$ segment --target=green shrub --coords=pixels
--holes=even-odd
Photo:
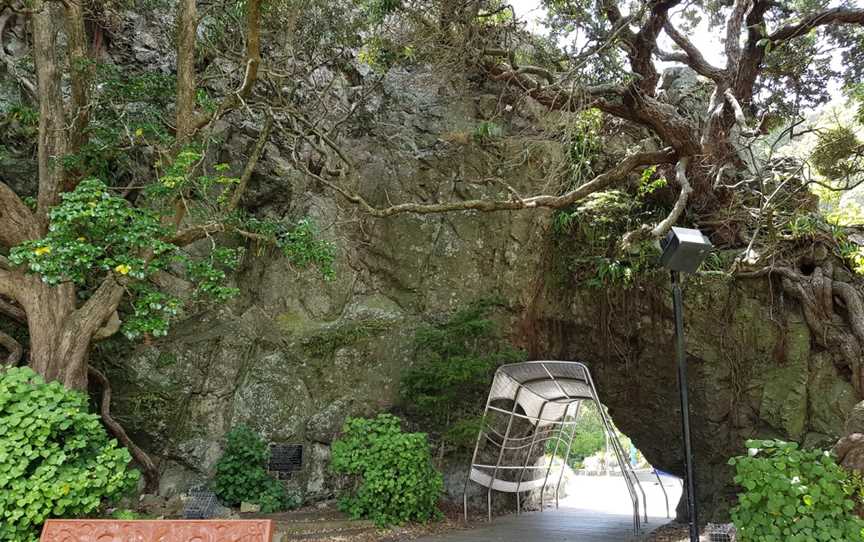
[[[37,540],[39,526],[49,517],[78,517],[94,512],[107,499],[113,499],[134,487],[140,475],[137,471],[128,469],[130,454],[107,435],[97,415],[88,412],[88,402],[85,394],[67,389],[57,382],[47,383],[28,367],[0,370],[0,540],[22,542]]]
[[[405,433],[401,431],[399,418],[388,414],[382,414],[374,419],[350,418],[346,421],[341,438],[334,442],[332,448],[332,467],[335,472],[357,476],[355,490],[340,500],[340,508],[355,518],[365,517],[371,519],[380,526],[416,521],[423,522],[441,517],[437,504],[443,489],[442,475],[432,467],[429,446],[426,435],[422,433]]]
[[[213,489],[217,496],[228,506],[238,506],[243,502],[258,504],[262,512],[269,513],[298,507],[301,503],[299,497],[288,495],[283,485],[268,474],[266,467],[270,456],[269,447],[259,435],[247,427],[239,426],[227,433],[227,446],[221,458],[217,463]]]
[[[817,450],[802,450],[794,443],[766,440],[747,440],[748,455],[732,458],[728,462],[736,468],[735,482],[744,488],[744,492],[738,495],[738,503],[731,511],[740,542],[768,542],[861,541],[864,524],[853,512],[854,507],[852,478],[836,462],[831,454]]]
[[[496,369],[501,364],[525,360],[525,353],[513,349],[501,338],[494,321],[488,317],[495,305],[491,300],[473,303],[452,315],[447,321],[418,330],[415,340],[416,361],[404,370],[400,385],[402,402],[410,418],[429,430],[436,444],[446,442],[461,450],[472,449],[482,421],[477,416],[482,412],[489,386]]]

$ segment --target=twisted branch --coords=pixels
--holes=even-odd
[[[357,205],[367,214],[380,218],[410,213],[417,214],[428,214],[471,210],[484,212],[505,211],[515,211],[540,208],[558,209],[567,207],[593,193],[604,189],[627,176],[631,171],[638,167],[672,162],[675,156],[673,150],[668,148],[661,151],[635,153],[626,157],[614,167],[591,180],[560,196],[540,195],[525,198],[513,197],[507,200],[479,199],[430,204],[404,203],[381,208],[373,206],[364,197],[307,170],[306,174],[312,177],[325,186],[333,190],[351,203]]]
[[[128,449],[136,462],[142,469],[145,482],[145,493],[152,494],[158,493],[159,481],[159,473],[154,463],[147,453],[135,444],[129,437],[124,429],[111,415],[110,410],[112,395],[112,390],[110,382],[102,372],[92,366],[88,366],[88,375],[102,387],[102,394],[100,408],[100,414],[104,423],[121,444]]]

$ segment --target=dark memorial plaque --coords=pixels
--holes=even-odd
[[[271,444],[270,449],[271,454],[268,469],[272,472],[279,473],[280,475],[287,474],[301,470],[303,462],[303,449],[302,445],[292,444]]]

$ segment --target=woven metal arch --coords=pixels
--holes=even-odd
[[[632,502],[634,531],[638,533],[643,519],[647,522],[647,505],[643,488],[625,455],[612,423],[599,400],[593,380],[587,367],[583,363],[566,361],[534,361],[501,366],[497,371],[491,386],[463,494],[465,519],[468,519],[468,485],[473,482],[487,489],[487,511],[489,522],[492,518],[492,492],[516,493],[518,514],[521,510],[521,493],[540,489],[541,511],[543,511],[545,490],[554,480],[556,505],[561,482],[566,465],[566,458],[557,469],[552,461],[546,466],[528,465],[536,451],[554,448],[554,456],[564,446],[565,458],[569,457],[574,432],[565,431],[579,422],[580,407],[583,401],[593,402],[597,408],[610,445],[619,465]],[[640,493],[643,515],[640,519]]]

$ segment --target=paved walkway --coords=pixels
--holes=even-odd
[[[491,524],[473,529],[420,539],[415,542],[626,542],[640,539],[634,536],[632,526],[632,508],[624,482],[618,477],[583,477],[579,476],[568,486],[572,495],[561,501],[560,508],[495,518]],[[642,482],[647,495],[649,522],[644,527],[642,535],[668,522],[663,494],[659,484]],[[681,483],[674,479],[664,478],[664,485],[669,495],[672,516],[681,493]]]

